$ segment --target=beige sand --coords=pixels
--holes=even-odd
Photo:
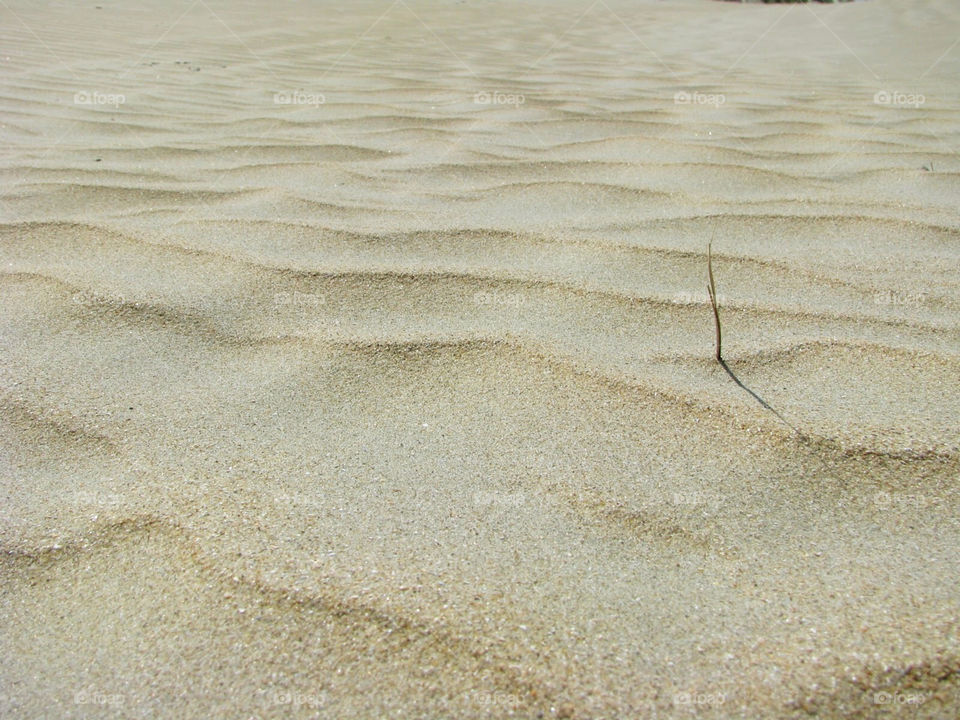
[[[2,74],[0,413],[0,715],[20,717],[564,717],[591,718],[956,717],[960,712],[959,276],[960,8],[949,2],[894,0],[812,7],[606,0],[339,3],[193,2],[39,4],[6,0],[1,8]],[[712,238],[727,360],[742,388],[713,361],[713,320],[705,299],[705,247]]]

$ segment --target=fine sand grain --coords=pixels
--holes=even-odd
[[[960,716],[960,163],[960,7],[951,1],[882,0],[833,6],[745,5],[700,0],[297,2],[164,1],[55,3],[0,2],[0,654],[0,716],[174,718],[944,718]],[[706,248],[711,241],[728,373],[713,360],[713,316],[706,294]]]

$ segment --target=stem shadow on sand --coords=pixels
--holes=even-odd
[[[750,395],[766,410],[772,413],[782,422],[793,430],[802,439],[806,439],[806,435],[795,426],[787,420],[775,409],[759,395],[741,381],[734,373],[727,364],[725,360],[719,359],[719,363],[734,382],[742,389]]]

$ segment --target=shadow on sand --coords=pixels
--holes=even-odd
[[[780,413],[755,392],[744,384],[734,373],[723,359],[719,359],[719,363],[730,377],[738,386],[749,394],[766,410],[772,413],[782,422],[793,430],[802,439],[806,440],[806,435],[791,423],[784,418]]]

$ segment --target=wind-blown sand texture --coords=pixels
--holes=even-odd
[[[960,416],[960,177],[957,163],[960,8],[951,2],[877,0],[833,7],[610,0],[331,3],[261,2],[43,3],[3,0],[2,55],[0,459],[0,712],[4,717],[789,718],[955,717],[959,714]],[[706,299],[706,246],[712,238],[726,360],[739,385],[713,359],[713,316]]]

